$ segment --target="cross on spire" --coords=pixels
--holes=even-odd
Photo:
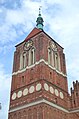
[[[41,7],[43,6],[40,6],[39,9],[39,15],[41,15]]]
[[[36,25],[38,29],[44,30],[43,29],[43,22],[44,22],[42,17],[41,16],[41,5],[39,8],[39,12],[36,22],[38,23]]]

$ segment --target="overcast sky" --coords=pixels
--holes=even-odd
[[[19,43],[25,39],[25,38],[36,25],[36,19],[38,15],[38,12],[39,6],[42,6],[42,16],[44,20],[44,31],[57,41],[63,48],[64,46],[64,52],[66,56],[67,72],[68,77],[68,81],[69,89],[72,85],[72,82],[76,80],[78,80],[79,82],[79,0],[0,0],[0,101],[2,104],[2,110],[0,110],[0,119],[8,119],[8,114],[9,100],[10,92],[11,78],[12,68],[13,58],[13,54],[15,50],[15,45]]]

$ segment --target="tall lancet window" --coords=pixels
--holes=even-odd
[[[51,48],[48,48],[48,63],[51,64]]]
[[[26,67],[26,53],[22,53],[20,56],[20,69],[22,69]]]
[[[35,49],[33,48],[29,50],[29,54],[28,65],[33,65],[35,62]]]
[[[56,43],[52,43],[50,42],[48,50],[48,64],[49,64],[54,67],[58,70],[60,70],[60,59],[57,47],[55,44]]]
[[[35,62],[35,51],[34,47],[31,51],[31,64],[34,64]]]
[[[54,68],[54,61],[55,63],[54,58],[54,52],[52,48],[52,54],[51,58],[52,60],[52,64],[51,64]]]
[[[50,46],[48,49],[48,63],[53,66],[54,66],[54,52],[52,48]]]
[[[54,55],[55,67],[57,70],[60,70],[60,58],[58,52],[55,52]]]
[[[26,53],[23,53],[23,68],[27,67],[26,66]]]
[[[55,68],[58,69],[59,69],[59,66],[58,55],[59,54],[55,53]]]

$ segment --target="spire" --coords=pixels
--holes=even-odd
[[[42,17],[41,16],[41,7],[39,8],[39,12],[36,22],[38,23],[36,24],[37,28],[38,28],[42,30],[43,30],[43,22],[44,22]]]

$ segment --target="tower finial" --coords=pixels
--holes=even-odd
[[[40,6],[39,9],[39,15],[41,15],[41,10],[42,6]]]
[[[43,22],[44,22],[42,17],[41,16],[41,7],[43,6],[40,6],[39,9],[39,14],[37,20],[36,19],[37,25],[36,24],[37,28],[41,29],[42,31],[43,29]]]

